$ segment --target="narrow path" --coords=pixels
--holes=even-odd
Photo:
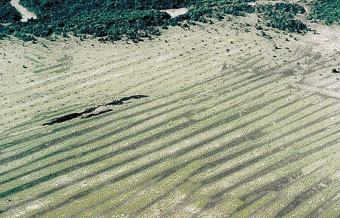
[[[26,21],[30,18],[36,19],[38,17],[35,14],[27,10],[26,8],[19,4],[19,0],[12,0],[11,3],[22,15],[21,23],[22,22],[28,22]]]
[[[187,8],[181,8],[177,9],[172,9],[160,10],[160,11],[168,13],[172,18],[176,17],[180,15],[182,15],[188,12],[189,9]]]

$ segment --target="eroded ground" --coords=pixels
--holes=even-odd
[[[187,30],[172,28],[158,39],[137,44],[115,43],[99,43],[93,40],[78,41],[74,38],[52,42],[42,40],[37,44],[19,42],[14,39],[1,42],[1,82],[0,105],[1,127],[0,131],[1,153],[1,207],[3,217],[116,217],[120,216],[147,217],[272,217],[278,216],[303,217],[334,217],[340,214],[340,147],[339,143],[340,101],[340,75],[331,71],[339,66],[339,31],[334,27],[315,26],[319,34],[308,33],[304,36],[269,32],[274,38],[269,40],[257,35],[258,31],[250,27],[251,31],[246,33],[236,22],[223,22],[211,25],[198,25]],[[76,118],[59,124],[42,126],[52,119],[129,96],[144,95],[148,97],[112,107],[112,111],[86,119]],[[237,21],[252,23],[253,17]]]

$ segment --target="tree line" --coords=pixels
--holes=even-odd
[[[207,18],[215,17],[221,19],[224,14],[244,15],[247,12],[253,11],[251,7],[244,3],[255,0],[223,0],[219,1],[213,0],[25,0],[20,3],[36,14],[38,19],[23,23],[14,21],[9,27],[2,27],[4,33],[16,36],[26,41],[39,37],[52,38],[56,35],[66,36],[70,33],[76,36],[83,37],[87,35],[91,35],[97,37],[103,41],[115,41],[124,38],[137,42],[146,38],[150,39],[157,35],[161,34],[161,28],[165,29],[169,26],[181,25],[185,21],[193,21],[187,23],[194,24],[197,22],[208,22]],[[186,7],[190,9],[189,13],[172,19],[169,14],[159,11],[159,9],[179,8]]]
[[[26,41],[35,40],[35,37],[41,37],[53,39],[57,35],[66,37],[70,34],[83,38],[90,35],[97,38],[102,41],[114,41],[124,39],[131,40],[135,42],[141,41],[145,39],[151,39],[160,34],[162,29],[166,29],[170,26],[181,25],[185,27],[196,24],[197,22],[212,23],[214,19],[222,20],[227,14],[237,16],[243,16],[248,13],[253,13],[256,11],[263,14],[265,19],[266,25],[274,28],[296,32],[305,30],[306,26],[302,23],[293,17],[298,13],[304,13],[303,7],[295,4],[286,4],[264,5],[254,6],[247,3],[252,2],[256,0],[26,0],[19,2],[38,16],[36,20],[29,19],[28,22],[20,22],[18,18],[11,20],[12,24],[8,26],[0,26],[0,30],[3,35],[13,35]],[[169,14],[158,10],[173,8],[180,8],[185,7],[190,10],[185,14],[172,19]],[[1,0],[8,5],[9,0]],[[0,22],[4,22],[3,18]]]

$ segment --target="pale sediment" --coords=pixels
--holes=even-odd
[[[185,8],[179,8],[177,9],[171,9],[161,10],[159,11],[163,11],[169,14],[172,18],[176,17],[180,15],[186,14],[187,13],[189,9]]]
[[[290,36],[268,31],[275,39],[268,40],[255,34],[255,29],[247,33],[224,21],[209,25],[198,25],[186,31],[178,27],[172,28],[158,39],[137,44],[103,44],[93,41],[78,42],[72,37],[67,45],[63,41],[51,42],[43,41],[46,46],[40,44],[22,43],[15,40],[3,42],[1,77],[4,92],[0,93],[0,112],[2,117],[1,144],[1,203],[2,215],[8,217],[22,216],[31,217],[44,216],[59,217],[72,216],[77,217],[92,216],[115,217],[129,215],[139,217],[211,217],[232,216],[236,217],[315,216],[334,217],[340,213],[339,206],[340,179],[339,144],[340,100],[328,94],[339,93],[339,74],[332,73],[331,69],[339,66],[338,51],[320,49],[324,44],[311,40],[314,36],[311,32],[304,36]],[[99,105],[104,105],[123,96],[133,96],[141,93],[149,96],[145,99],[127,102],[103,114],[86,119],[74,119],[54,125],[40,126],[47,121]],[[257,19],[245,19],[239,22],[250,22]]]

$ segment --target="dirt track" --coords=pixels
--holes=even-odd
[[[11,4],[21,13],[22,17],[21,22],[25,22],[29,19],[31,18],[35,19],[38,17],[35,14],[29,11],[24,7],[20,4],[19,5],[19,0],[11,0]]]
[[[256,30],[246,33],[229,23],[219,22],[211,26],[197,26],[187,30],[172,28],[157,40],[138,44],[101,44],[95,41],[76,42],[76,38],[68,41],[45,42],[46,46],[39,44],[22,43],[15,40],[2,42],[1,47],[6,55],[1,54],[3,92],[0,97],[1,134],[1,179],[1,208],[5,217],[25,216],[64,217],[114,217],[131,215],[137,217],[222,217],[273,217],[286,215],[292,217],[333,217],[340,214],[340,164],[339,125],[340,119],[339,74],[331,73],[332,68],[339,67],[339,49],[331,45],[338,40],[335,30],[324,27],[323,31],[332,32],[324,37],[310,33],[305,36],[285,35],[269,31],[275,40],[268,40],[256,35]],[[86,119],[77,119],[49,126],[41,126],[54,118],[73,113],[120,98],[134,95],[146,95],[150,97],[132,101],[126,104],[112,106],[113,111]]]

